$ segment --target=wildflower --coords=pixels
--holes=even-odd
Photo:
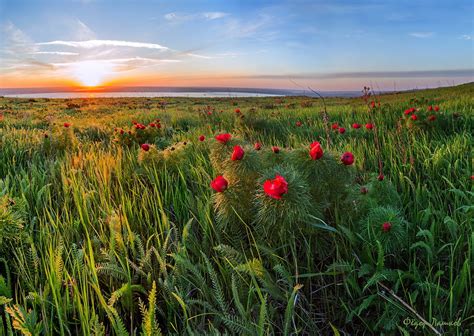
[[[352,128],[357,129],[358,129],[362,126],[361,125],[357,123],[353,123],[352,126]]]
[[[370,108],[375,108],[375,103],[373,100],[370,105],[372,107]]]
[[[413,114],[410,118],[414,121],[416,121],[418,119],[417,115]]]
[[[215,136],[215,139],[221,143],[224,144],[226,144],[231,138],[232,137],[231,134],[225,133],[221,134],[219,134]]]
[[[345,152],[341,157],[341,162],[345,165],[352,165],[354,162],[354,155],[350,152]]]
[[[150,127],[154,127],[157,125],[154,123],[150,123],[149,125]]]
[[[232,161],[237,161],[242,159],[244,155],[244,151],[242,147],[238,145],[235,145],[233,151],[231,158]]]
[[[277,174],[273,180],[266,180],[263,185],[264,191],[269,197],[276,199],[281,199],[283,195],[287,193],[288,191],[288,184],[286,180],[281,176]]]
[[[295,125],[298,127],[301,127],[302,126],[302,122],[301,121],[297,121]]]
[[[141,149],[145,151],[145,152],[149,151],[150,147],[150,145],[145,143],[146,144],[142,144],[141,147]]]
[[[323,155],[323,151],[319,142],[315,141],[310,146],[310,151],[309,153],[312,159],[312,160],[316,160],[320,159]]]
[[[42,134],[44,135],[44,138],[48,138],[50,136],[46,133]]]
[[[434,108],[435,111],[438,112],[440,108],[439,107],[437,104]]]
[[[428,118],[429,121],[435,121],[436,120],[436,116],[434,115],[430,115]]]
[[[241,112],[242,111],[238,108],[236,108],[235,111],[236,114],[240,114]]]
[[[385,232],[389,232],[391,229],[392,224],[389,222],[384,222],[382,226],[382,231]]]
[[[71,123],[66,122],[62,125],[66,128],[69,128],[71,125]]]
[[[119,133],[122,135],[124,134],[124,130],[122,128]]]
[[[367,123],[365,126],[366,129],[368,130],[372,130],[374,126],[372,123]]]
[[[346,130],[344,129],[346,128],[340,127],[338,130],[340,134],[344,134]]]
[[[254,144],[254,149],[258,151],[259,150],[261,149],[262,145],[258,142]]]
[[[210,184],[211,188],[217,192],[222,192],[226,190],[228,186],[228,182],[222,175],[218,175]]]
[[[203,142],[205,140],[205,136],[204,135],[200,135],[198,139],[199,139],[199,141]]]
[[[368,189],[365,187],[361,187],[360,191],[362,195],[363,194],[367,194],[368,193]]]
[[[431,105],[429,106],[428,107],[428,111],[433,111],[433,106]]]
[[[333,123],[331,127],[332,127],[333,130],[337,130],[339,127],[338,123]]]
[[[277,146],[272,146],[272,151],[277,154],[278,153],[280,152],[280,148]]]
[[[377,178],[378,178],[379,181],[383,181],[385,177],[382,173],[380,173]]]
[[[411,114],[411,113],[415,112],[415,108],[411,107],[413,108],[410,108],[404,111],[404,114],[407,115]]]

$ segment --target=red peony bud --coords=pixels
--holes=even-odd
[[[149,151],[150,147],[150,145],[145,143],[146,144],[142,144],[141,147],[141,149],[145,151],[145,152]]]
[[[254,144],[254,149],[258,151],[259,150],[261,149],[262,145],[258,142]]]
[[[382,231],[385,232],[389,232],[391,229],[392,224],[389,222],[384,222],[382,226]]]
[[[244,156],[244,151],[242,147],[238,145],[236,145],[235,147],[234,145],[233,152],[231,158],[232,161],[236,161],[241,160]]]
[[[266,180],[263,185],[264,191],[269,197],[276,199],[281,199],[283,194],[284,196],[288,191],[288,184],[286,180],[281,176],[277,174],[273,180]]]
[[[345,152],[341,157],[341,162],[345,165],[352,165],[354,162],[354,155],[350,152]]]
[[[231,134],[225,133],[221,134],[219,134],[215,136],[215,139],[221,143],[224,144],[226,144],[231,138],[232,137]]]
[[[228,182],[222,175],[218,175],[210,184],[211,188],[215,190],[217,192],[222,192],[226,190],[228,186]]]

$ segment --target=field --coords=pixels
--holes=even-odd
[[[426,335],[435,334],[470,335],[474,334],[474,292],[472,274],[474,258],[473,207],[473,149],[474,83],[456,87],[378,96],[369,91],[362,97],[321,99],[304,97],[216,99],[170,98],[138,98],[53,100],[0,98],[0,335],[156,335],[164,334],[208,335],[362,335]]]

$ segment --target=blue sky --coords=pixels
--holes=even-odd
[[[0,54],[0,87],[15,86],[56,86],[69,80],[82,85],[99,85],[107,83],[119,85],[220,86],[296,88],[309,85],[324,90],[352,90],[373,82],[382,89],[437,86],[474,80],[474,8],[473,1],[208,1],[169,1],[81,0],[45,1],[0,0],[1,49]]]

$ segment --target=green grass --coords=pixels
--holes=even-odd
[[[363,99],[326,99],[328,123],[324,120],[322,100],[299,97],[214,99],[170,98],[138,98],[53,100],[0,98],[0,335],[131,335],[188,334],[297,335],[368,334],[405,335],[439,333],[470,336],[474,331],[474,302],[472,274],[474,255],[472,166],[474,87],[473,83],[456,87],[371,97],[382,105],[372,111]],[[260,185],[278,172],[289,181],[289,191],[280,202],[265,195]],[[218,173],[229,179],[229,190],[215,194],[209,184]],[[309,160],[309,143],[320,140],[325,155],[318,161]],[[228,159],[235,143],[244,146],[244,160],[236,162]],[[355,154],[354,166],[343,166],[338,159],[345,150]],[[162,127],[136,131],[131,121],[147,125],[159,118]],[[229,132],[234,136],[228,145],[217,144],[214,134]],[[416,123],[407,119],[402,112],[412,106],[420,109]],[[393,224],[389,236],[379,229],[386,220]],[[329,128],[334,122],[347,129],[343,135]],[[440,112],[427,112],[428,105],[440,105]],[[139,148],[145,141],[153,146],[148,153]],[[263,144],[262,152],[252,149],[255,141]],[[270,146],[280,146],[281,154],[271,153]],[[376,128],[370,132],[363,125],[373,122]],[[413,326],[423,319],[432,326]],[[456,322],[454,326],[440,325],[439,321]],[[362,129],[351,129],[354,122],[362,124]],[[426,120],[432,113],[438,117],[434,122]],[[386,176],[384,181],[376,180],[380,172]],[[360,187],[368,188],[368,194],[361,194]],[[207,136],[204,142],[197,141],[200,135]],[[238,106],[244,118],[234,112]],[[73,123],[64,129],[63,122]]]

